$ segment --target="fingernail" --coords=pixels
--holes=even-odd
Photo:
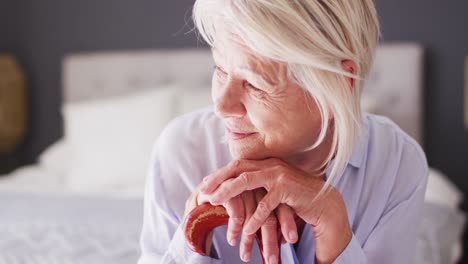
[[[274,255],[273,255],[269,257],[269,264],[278,264],[278,258]]]
[[[202,181],[203,183],[204,184],[200,187],[201,191],[207,190],[206,189],[208,186],[208,176],[206,177],[204,177]]]
[[[236,244],[236,240],[235,239],[231,239],[230,238],[229,243],[231,246],[235,246]]]
[[[248,253],[246,253],[242,255],[242,259],[245,263],[246,262],[250,261],[250,254]]]
[[[209,198],[209,202],[213,205],[219,205],[219,203],[217,199],[215,199],[211,198],[210,200]]]
[[[295,231],[290,231],[289,234],[289,239],[291,242],[296,240],[297,238],[297,232]]]

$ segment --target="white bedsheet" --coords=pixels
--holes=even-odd
[[[7,175],[0,177],[0,192],[17,192],[40,193],[64,193],[64,177],[53,173],[43,168],[39,165],[31,165],[29,166],[21,167],[17,169],[11,173]]]
[[[130,198],[143,198],[143,186],[135,186],[135,185],[117,189],[115,188],[107,188],[103,187],[99,189],[85,190],[81,189],[80,191],[74,190],[67,181],[65,175],[59,175],[49,170],[40,164],[36,165],[32,165],[19,168],[7,175],[0,176],[0,192],[17,193],[43,194],[54,195],[65,195],[69,196],[80,195],[97,197]]]
[[[140,255],[138,241],[141,228],[143,203],[141,199],[111,199],[99,197],[92,197],[15,193],[6,193],[0,192],[0,206],[2,210],[0,214],[0,264],[22,263],[34,264],[52,264],[56,263],[65,264],[98,264],[109,263],[122,264],[135,263]]]

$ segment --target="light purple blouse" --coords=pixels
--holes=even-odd
[[[374,263],[411,263],[415,254],[418,229],[428,174],[428,167],[425,155],[418,144],[389,119],[371,114],[363,114],[364,125],[363,134],[355,148],[342,177],[334,186],[342,195],[346,204],[349,220],[353,233],[352,240],[334,263],[345,264]],[[142,253],[138,264],[173,263],[243,263],[239,256],[239,246],[231,247],[226,240],[226,225],[215,230],[213,243],[217,256],[205,257],[193,252],[187,247],[181,227],[186,201],[188,197],[205,176],[228,163],[231,159],[228,147],[222,140],[224,133],[223,121],[216,117],[212,108],[207,108],[177,118],[168,125],[158,139],[153,152],[146,183],[144,207],[144,219],[140,242]],[[284,244],[281,248],[282,263],[314,263],[315,245],[313,230],[306,225],[296,250],[289,244]],[[250,263],[262,263],[257,245],[254,245]]]

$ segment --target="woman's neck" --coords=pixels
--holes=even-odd
[[[330,152],[332,144],[333,138],[333,133],[332,129],[328,129],[327,133],[324,139],[320,145],[313,149],[307,151],[294,154],[284,159],[288,163],[297,167],[307,172],[311,173],[322,174],[326,166],[324,164]]]

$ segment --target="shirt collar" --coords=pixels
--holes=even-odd
[[[363,115],[363,128],[360,136],[355,146],[354,147],[353,152],[348,163],[352,166],[359,169],[362,164],[364,157],[366,156],[369,137],[369,122],[366,114],[364,112]]]

